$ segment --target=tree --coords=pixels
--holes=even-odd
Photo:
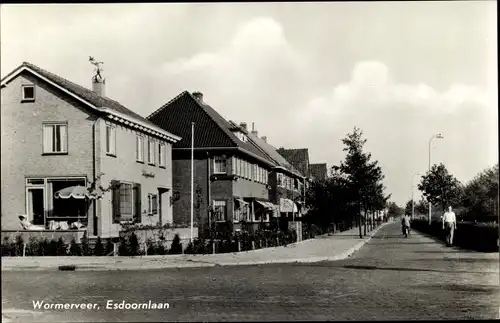
[[[420,201],[419,202],[415,204],[415,209],[416,213],[423,214],[428,214],[428,202],[422,197]]]
[[[360,238],[363,238],[362,228],[361,213],[363,210],[365,214],[371,210],[374,204],[376,187],[383,178],[382,171],[377,161],[371,161],[371,154],[363,152],[363,147],[367,140],[362,138],[363,133],[359,128],[355,127],[353,132],[347,135],[342,141],[345,146],[343,151],[347,152],[345,160],[341,162],[339,166],[334,166],[333,170],[341,173],[345,175],[347,180],[347,187],[351,201],[356,208]],[[366,233],[366,225],[365,227],[365,235]]]
[[[460,202],[463,190],[462,186],[458,180],[452,175],[451,175],[443,164],[433,165],[429,173],[423,176],[421,182],[418,186],[418,189],[423,192],[426,199],[434,205],[441,205],[443,212],[448,205],[458,205]]]
[[[404,211],[404,209],[400,207],[394,202],[390,202],[388,206],[388,211],[387,215],[388,217],[392,217],[394,218],[403,215]]]
[[[466,208],[466,212],[469,216],[473,216],[477,217],[497,215],[498,213],[499,175],[499,164],[496,165],[479,173],[478,175],[465,186],[462,201],[462,205]]]
[[[406,204],[405,209],[405,214],[412,214],[413,209],[414,205],[414,204],[413,200],[409,200]]]

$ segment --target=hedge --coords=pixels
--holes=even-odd
[[[454,233],[454,238],[453,245],[460,248],[484,252],[499,252],[498,243],[498,223],[491,222],[487,223],[458,221],[457,228]],[[430,226],[425,219],[417,219],[412,222],[411,227],[423,233],[429,234],[439,239],[444,242],[446,241],[446,234],[442,227],[442,222],[438,221],[432,221]]]

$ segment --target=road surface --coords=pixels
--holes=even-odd
[[[2,306],[3,318],[12,322],[59,322],[194,321],[319,320],[396,320],[449,319],[496,319],[499,311],[499,255],[454,250],[414,232],[406,239],[401,236],[399,224],[395,223],[382,228],[373,239],[352,257],[341,261],[306,264],[269,265],[106,272],[29,272],[2,272]],[[105,310],[108,300],[115,302],[169,304],[167,309]],[[95,309],[46,310],[33,308],[33,301],[64,304],[81,303],[97,304]]]

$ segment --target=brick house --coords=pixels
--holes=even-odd
[[[146,118],[161,128],[182,137],[172,148],[174,202],[173,207],[175,224],[189,224],[191,220],[191,157],[192,123],[194,123],[194,201],[193,216],[199,227],[199,235],[206,234],[208,229],[217,223],[219,228],[224,227],[230,231],[236,231],[243,228],[252,230],[268,224],[276,206],[269,203],[269,175],[275,164],[272,160],[249,140],[245,124],[238,126],[227,121],[210,106],[204,102],[202,93],[198,92],[191,93],[184,91]]]
[[[274,146],[270,145],[267,141],[267,137],[259,137],[257,131],[254,130],[248,134],[249,139],[277,164],[270,173],[269,180],[270,187],[269,196],[270,201],[278,205],[278,211],[280,216],[292,221],[301,217],[306,212],[305,203],[305,191],[307,187],[307,178],[282,156]]]
[[[90,236],[112,237],[117,236],[122,224],[139,222],[145,224],[172,223],[172,172],[171,153],[172,145],[181,139],[157,126],[105,95],[105,80],[98,74],[92,78],[92,91],[29,63],[25,62],[1,80],[2,149],[1,198],[2,230],[20,230],[18,215],[25,214],[33,224],[46,228],[55,224],[69,227],[76,222],[83,224]],[[104,190],[100,200],[57,199],[56,194],[59,190],[72,186],[86,186],[100,178],[97,182],[105,188],[112,187],[109,191]]]

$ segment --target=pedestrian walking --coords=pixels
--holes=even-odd
[[[404,214],[401,220],[402,228],[403,235],[406,237],[408,236],[410,229],[410,219],[409,215]]]
[[[442,227],[445,232],[446,236],[446,243],[448,247],[451,247],[453,244],[454,231],[457,229],[456,224],[456,216],[454,212],[453,213],[452,208],[450,205],[447,212],[445,212],[442,218]]]

